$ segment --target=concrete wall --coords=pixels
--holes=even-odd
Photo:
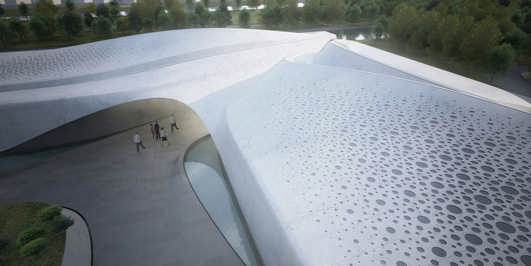
[[[102,137],[150,122],[157,119],[168,117],[174,112],[178,121],[179,115],[183,113],[185,109],[190,109],[185,105],[175,100],[158,98],[159,99],[147,99],[130,102],[111,107],[83,117],[47,132],[15,147],[7,152],[22,152],[33,151],[63,145],[76,143],[90,140]],[[142,136],[145,138],[150,138],[150,136]]]

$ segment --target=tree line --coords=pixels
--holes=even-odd
[[[80,11],[71,0],[67,0],[64,6],[55,6],[52,0],[40,0],[30,9],[25,3],[21,3],[18,7],[19,16],[6,19],[0,19],[0,45],[5,46],[9,44],[15,44],[33,41],[74,40],[82,35],[99,39],[111,37],[115,33],[125,35],[142,31],[147,32],[155,30],[173,29],[194,26],[213,26],[224,27],[232,23],[230,15],[225,0],[221,0],[216,12],[209,12],[203,3],[191,3],[188,9],[192,11],[187,13],[185,5],[178,0],[140,0],[130,6],[127,15],[121,14],[121,7],[117,0],[113,0],[107,4],[101,4],[97,5],[91,4],[83,8],[85,11]],[[0,6],[0,16],[4,14],[4,9]]]
[[[204,27],[209,26],[224,27],[232,24],[232,18],[226,0],[220,0],[214,12],[210,12],[211,4],[209,0],[203,0],[199,2],[192,0],[187,0],[183,3],[178,0],[139,0],[128,7],[126,16],[121,15],[122,7],[117,0],[113,0],[107,4],[90,4],[82,8],[76,7],[72,0],[67,0],[64,6],[55,6],[52,0],[40,0],[31,8],[23,2],[18,7],[19,17],[12,17],[8,20],[0,19],[0,44],[3,46],[31,41],[73,40],[80,39],[82,35],[89,38],[103,39],[117,34],[122,35],[141,32],[189,27]],[[377,13],[374,8],[380,0],[314,0],[306,0],[303,8],[298,7],[298,0],[248,0],[244,2],[240,0],[235,0],[234,5],[238,8],[244,4],[256,9],[259,5],[263,4],[267,7],[260,11],[252,11],[242,10],[238,12],[238,19],[240,27],[250,27],[251,12],[258,16],[258,20],[267,28],[276,28],[280,26],[314,25],[332,23],[353,22],[361,18],[374,17]],[[0,7],[0,16],[5,11]]]
[[[531,55],[531,1],[523,0],[518,1],[499,0],[501,1],[485,0],[434,0],[430,1],[409,1],[395,6],[389,18],[383,17],[376,22],[375,30],[379,35],[387,31],[391,39],[407,47],[421,50],[434,55],[442,55],[478,66],[492,73],[491,80],[495,73],[504,71],[510,67],[516,57],[520,57],[520,61],[529,66],[529,59]]]

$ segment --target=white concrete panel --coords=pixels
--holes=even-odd
[[[340,46],[361,56],[403,72],[442,86],[484,99],[511,107],[520,110],[527,112],[531,112],[531,103],[511,93],[487,84],[483,83],[440,69],[394,54],[366,45],[354,41],[342,40],[334,40],[332,43]]]

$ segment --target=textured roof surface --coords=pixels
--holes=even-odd
[[[504,265],[516,263],[529,265],[531,257],[531,115],[446,89],[375,74],[303,64],[283,63],[257,81],[252,93],[229,106],[227,114],[228,128],[259,184],[304,263],[312,265],[430,265]]]

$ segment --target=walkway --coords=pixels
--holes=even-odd
[[[200,205],[187,180],[181,163],[185,148],[199,137],[207,133],[197,118],[182,122],[183,131],[170,135],[171,146],[163,147],[152,143],[147,126],[132,130],[73,149],[46,160],[30,168],[0,178],[0,204],[21,201],[42,201],[62,205],[79,211],[86,219],[90,227],[93,239],[94,265],[242,265],[241,261],[225,241]],[[135,131],[140,131],[147,149],[140,153],[136,153],[132,138]],[[167,125],[167,120],[161,123]]]
[[[69,266],[73,265],[80,266],[92,266],[92,251],[90,233],[86,223],[80,215],[70,209],[62,208],[61,214],[72,219],[74,223],[66,231],[66,241],[63,255],[62,266]]]

